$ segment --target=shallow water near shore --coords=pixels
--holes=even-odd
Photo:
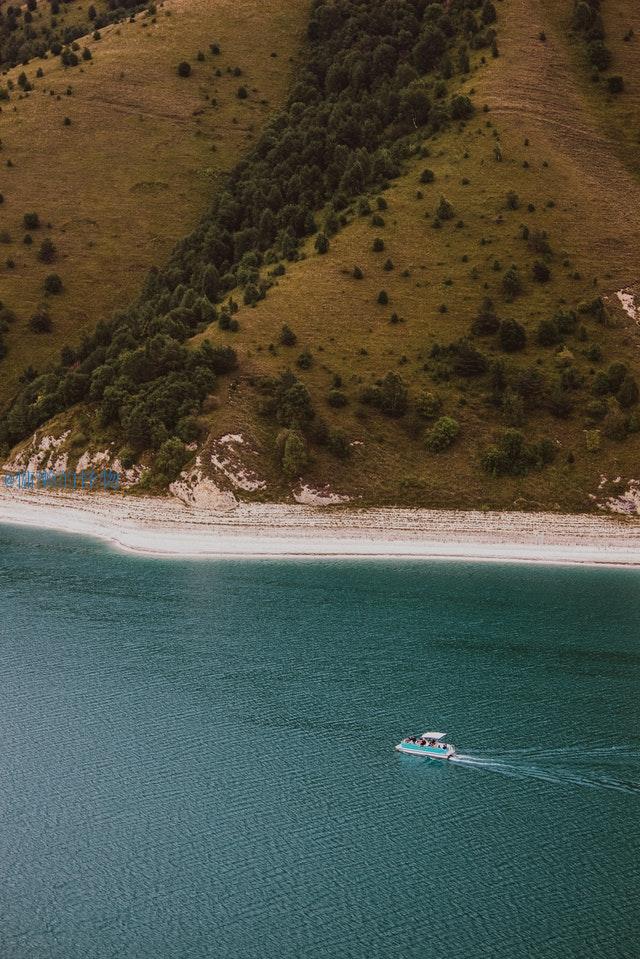
[[[91,540],[5,526],[0,531],[2,587],[0,658],[0,956],[34,959],[326,957],[431,957],[636,957],[640,931],[637,900],[640,889],[640,571],[441,562],[327,561],[169,561],[124,555]],[[398,755],[392,748],[403,735],[429,727],[444,729],[461,752],[456,762],[438,763]]]

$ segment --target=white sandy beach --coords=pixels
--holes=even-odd
[[[382,557],[514,561],[597,565],[640,566],[640,519],[600,516],[408,509],[383,509],[363,510],[271,504],[243,504],[226,511],[189,506],[174,498],[145,498],[120,495],[9,490],[0,490],[0,522],[98,537],[120,549],[143,554],[171,557]]]

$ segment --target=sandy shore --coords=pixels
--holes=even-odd
[[[271,504],[267,505],[246,504],[225,512],[187,506],[177,499],[136,498],[105,494],[74,494],[0,490],[0,522],[98,537],[118,548],[142,554],[172,557],[207,557],[240,556],[449,558],[453,559],[640,566],[640,519],[623,519],[606,516],[563,516],[549,513],[529,514],[524,513],[390,509],[352,510]]]

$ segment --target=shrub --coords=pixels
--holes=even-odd
[[[495,444],[491,446],[482,454],[481,461],[483,468],[495,476],[505,475],[520,476],[526,475],[532,468],[541,468],[553,459],[555,452],[553,445],[547,440],[543,440],[539,443],[531,445],[527,444],[523,433],[516,429],[507,429],[500,434]]]
[[[601,432],[599,429],[585,430],[585,440],[587,452],[591,453],[595,453],[599,451],[601,447]]]
[[[39,250],[38,257],[42,262],[49,263],[55,259],[56,251],[55,245],[53,243],[50,238],[45,238],[42,242]]]
[[[435,179],[434,171],[428,168],[425,168],[420,175],[420,183],[424,184],[428,184],[433,183]]]
[[[436,394],[425,390],[418,398],[416,402],[416,411],[419,416],[425,419],[431,419],[438,415],[442,407],[442,402]]]
[[[612,411],[606,417],[603,423],[603,432],[607,437],[616,441],[621,442],[625,440],[628,432],[627,425],[627,418],[621,413]]]
[[[499,329],[499,337],[501,348],[506,352],[515,352],[524,349],[526,345],[526,332],[523,326],[513,319],[501,321]]]
[[[380,252],[384,251],[385,247],[384,241],[382,238],[376,237],[373,242],[372,248],[374,252]]]
[[[437,219],[443,221],[454,219],[455,213],[454,206],[443,196],[441,196],[436,212]]]
[[[308,460],[307,447],[303,435],[296,430],[289,429],[281,431],[276,440],[277,449],[280,455],[282,468],[285,475],[291,478],[299,476],[307,464]]]
[[[558,344],[562,339],[560,331],[556,322],[553,320],[540,320],[536,334],[536,339],[539,344],[543,346],[553,346]]]
[[[351,450],[348,437],[342,430],[334,430],[329,433],[327,440],[327,445],[331,453],[338,458],[344,460],[350,456]]]
[[[551,276],[550,270],[546,264],[539,260],[534,262],[532,269],[533,280],[539,283],[544,283],[548,282]]]
[[[481,375],[488,369],[488,362],[485,356],[466,340],[459,340],[452,348],[454,354],[453,359],[453,371],[458,375],[467,378],[469,378]]]
[[[618,94],[624,92],[624,81],[622,76],[616,75],[607,78],[607,89],[610,94]]]
[[[507,300],[512,301],[522,290],[522,282],[518,271],[516,267],[512,265],[505,273],[502,279],[502,289]]]
[[[335,388],[330,390],[327,399],[329,405],[334,408],[341,408],[347,405],[348,400],[346,394],[340,390]]]
[[[186,61],[181,61],[177,67],[177,73],[179,77],[185,78],[190,77],[192,70],[191,65]]]
[[[312,355],[309,350],[305,350],[297,357],[296,363],[299,368],[303,370],[307,370],[311,368],[313,364],[313,359]]]
[[[455,441],[460,431],[459,423],[454,419],[448,416],[444,416],[438,419],[427,435],[425,441],[426,448],[431,452],[441,452],[449,448]]]
[[[520,200],[517,193],[513,191],[509,191],[507,194],[506,201],[507,207],[512,210],[517,210],[520,206]]]
[[[626,409],[638,403],[640,394],[637,383],[634,377],[628,373],[623,380],[616,394],[616,398],[621,407]]]
[[[323,255],[327,253],[329,249],[330,245],[328,237],[325,233],[320,232],[317,236],[314,244],[316,252]]]
[[[400,417],[406,412],[408,405],[408,391],[401,377],[396,372],[389,372],[381,382],[372,387],[364,389],[360,396],[361,402],[379,409],[386,415],[393,417]]]
[[[23,223],[25,230],[34,230],[39,228],[40,224],[39,215],[33,211],[29,213],[25,213],[23,217]]]
[[[462,95],[455,95],[451,100],[449,108],[450,115],[452,119],[467,119],[474,115],[475,109],[469,97]]]
[[[283,324],[279,339],[280,343],[285,346],[294,346],[297,342],[297,335],[293,331],[287,324]]]
[[[50,332],[52,329],[52,321],[50,315],[44,308],[39,308],[31,317],[29,321],[29,329],[33,332],[40,334]]]
[[[491,335],[496,333],[500,326],[500,321],[493,309],[493,301],[487,297],[483,301],[478,314],[471,323],[471,333],[478,336]]]
[[[49,275],[45,278],[44,285],[45,292],[49,294],[59,294],[63,288],[62,278],[57,274],[54,273]]]
[[[245,86],[241,85],[237,91],[237,95],[238,99],[242,99],[243,100],[248,98],[248,91]]]
[[[378,295],[377,300],[378,305],[387,305],[389,301],[388,293],[384,290],[381,290]]]
[[[184,444],[178,437],[172,437],[163,442],[158,451],[154,464],[154,472],[163,476],[167,481],[171,482],[177,478],[189,456]]]
[[[352,275],[354,279],[358,280],[362,280],[364,276],[363,272],[360,267],[356,266],[355,266],[352,272]]]

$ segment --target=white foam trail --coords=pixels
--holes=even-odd
[[[603,774],[586,771],[574,771],[553,766],[549,768],[524,762],[520,763],[511,758],[517,751],[513,751],[506,760],[498,757],[458,754],[452,757],[451,761],[468,767],[482,769],[516,779],[535,779],[553,784],[576,786],[597,789],[606,789],[629,794],[640,794],[640,783],[619,779]],[[585,759],[600,758],[600,750],[579,751],[578,747],[568,747],[572,752],[566,753],[561,750],[541,751],[535,756],[540,759],[549,758],[566,759],[573,756]],[[638,753],[629,750],[625,755],[617,754],[615,758],[638,758]],[[535,754],[528,750],[519,754],[528,757]]]

